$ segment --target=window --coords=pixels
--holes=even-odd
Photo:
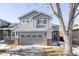
[[[52,35],[52,40],[57,41],[57,35],[58,34],[54,33]]]
[[[8,31],[4,31],[4,36],[9,36],[8,33]]]
[[[48,33],[45,33],[45,37],[47,34]]]
[[[27,37],[30,37],[30,35],[27,35]]]
[[[37,24],[41,23],[40,22],[40,20],[37,20]]]
[[[46,20],[44,20],[44,24],[46,24]]]
[[[21,21],[24,23],[29,23],[30,22],[29,19],[25,19]]]
[[[29,21],[30,20],[27,20],[27,24]]]
[[[37,20],[37,24],[46,24],[46,20],[42,19],[38,19],[40,20]]]
[[[38,37],[43,37],[40,35],[38,35]]]
[[[21,37],[24,37],[24,35],[21,35]]]
[[[39,19],[35,22],[37,22],[36,27],[37,28],[45,28],[46,26],[46,20],[44,19]]]
[[[8,36],[11,36],[11,32],[12,31],[8,30],[7,31]]]
[[[54,39],[57,39],[56,34],[54,34]]]
[[[32,37],[36,37],[34,34]]]

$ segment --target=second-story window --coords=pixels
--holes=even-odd
[[[44,24],[46,24],[46,20],[44,20]]]
[[[29,23],[31,21],[29,19],[25,19],[24,21],[23,19],[23,23]]]
[[[37,19],[36,21],[37,25],[36,23],[36,28],[45,28],[46,26],[46,19]]]
[[[46,24],[46,20],[42,19],[38,19],[37,22],[37,24]]]
[[[27,20],[27,23],[29,23],[29,20]]]

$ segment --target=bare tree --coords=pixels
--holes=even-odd
[[[73,37],[72,39],[73,33],[72,29],[73,30],[74,19],[78,16],[79,12],[77,12],[78,3],[70,3],[69,6],[69,16],[68,21],[69,19],[68,24],[68,31],[67,33],[66,28],[64,22],[64,17],[63,19],[61,8],[59,3],[54,4],[56,5],[56,11],[54,8],[51,3],[48,3],[49,8],[53,11],[54,14],[58,19],[61,30],[61,32],[63,36],[65,44],[64,55],[68,56],[72,56],[73,55],[72,50],[72,41]]]
[[[70,8],[69,13],[69,20],[68,27],[68,31],[69,41],[68,39],[69,43],[67,46],[69,47],[68,51],[69,50],[68,52],[70,53],[67,53],[67,55],[70,54],[68,55],[72,55],[72,46],[73,34],[73,28],[74,20],[78,14],[79,13],[76,14],[77,9],[78,5],[79,4],[74,3],[70,3],[72,4],[69,4],[69,10]],[[67,48],[66,46],[65,50]],[[64,52],[66,53],[66,51]]]
[[[69,6],[69,17],[68,21],[69,19],[68,28],[68,34],[65,27],[64,23],[63,19],[64,21],[61,10],[60,5],[59,3],[56,3],[57,13],[53,8],[51,3],[50,2],[50,7],[51,7],[54,13],[58,19],[61,29],[64,40],[65,44],[65,49],[64,54],[68,56],[69,56],[73,55],[72,50],[72,41],[73,37],[72,39],[73,33],[72,29],[73,30],[74,19],[78,16],[78,13],[76,14],[77,9],[78,5],[78,3],[70,3]]]

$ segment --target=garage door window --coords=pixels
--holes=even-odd
[[[40,35],[38,35],[38,37],[43,37]]]
[[[48,33],[45,33],[45,37],[47,34]]]
[[[30,37],[30,35],[27,35],[27,37]]]
[[[24,35],[21,35],[21,37],[24,37]]]
[[[36,37],[34,34],[32,37]]]

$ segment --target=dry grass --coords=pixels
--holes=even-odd
[[[13,44],[6,46],[10,48],[8,49],[12,48],[10,49],[17,47],[17,45],[16,44]]]
[[[16,47],[18,45],[12,44],[10,45],[8,45],[2,49],[0,49],[0,54],[2,53],[6,53],[4,52],[8,51],[8,49],[11,49]]]
[[[3,53],[4,53],[8,50],[4,49],[0,49],[0,54]]]
[[[12,40],[8,39],[10,40],[5,40],[5,44],[6,42],[9,46],[11,44],[15,44],[15,40]]]
[[[15,48],[17,45],[16,43],[15,45],[15,40],[7,40],[6,39],[7,47],[11,48]]]
[[[64,47],[59,47],[55,48],[43,48],[43,56],[63,56],[64,54]]]

